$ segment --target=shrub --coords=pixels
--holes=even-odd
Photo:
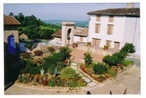
[[[41,65],[34,67],[30,70],[30,73],[35,75],[36,74],[40,74],[40,70],[44,67]]]
[[[30,58],[30,53],[26,52],[24,53],[22,53],[20,54],[23,59],[27,59]]]
[[[69,58],[70,56],[71,49],[70,48],[66,46],[67,47],[60,47],[60,52],[64,54],[64,60]]]
[[[117,65],[119,62],[119,58],[115,56],[112,56],[108,55],[103,58],[103,62],[109,64],[110,66]]]
[[[87,85],[85,81],[83,79],[79,79],[77,82],[77,85],[78,87],[85,86]]]
[[[97,74],[102,74],[107,72],[109,68],[109,66],[107,64],[103,63],[98,63],[94,65],[93,69],[96,75]]]
[[[88,50],[88,52],[84,53],[84,57],[85,63],[88,67],[91,63],[92,65],[92,59],[91,54]]]
[[[127,53],[123,51],[119,51],[121,52],[114,53],[112,56],[108,55],[103,58],[103,62],[109,64],[110,66],[117,65],[120,63],[122,62],[120,61],[122,61],[126,58],[127,54]]]
[[[55,53],[51,56],[48,57],[44,59],[45,61],[43,65],[45,69],[48,69],[50,65],[51,66],[52,64],[56,65],[57,62],[62,62],[66,59],[64,59],[65,57],[64,53],[60,52],[59,53]]]
[[[76,87],[77,85],[77,81],[75,81],[72,79],[71,79],[68,84],[69,87]]]
[[[60,71],[60,78],[63,79],[67,79],[67,80],[75,78],[80,78],[80,76],[77,72],[76,74],[76,71],[72,69],[72,68],[68,66],[69,67],[66,67]]]
[[[34,53],[36,56],[40,56],[44,53],[40,50],[35,50]]]
[[[54,52],[55,50],[56,49],[52,46],[48,47],[48,48],[50,52]]]
[[[116,77],[117,75],[117,73],[113,70],[109,70],[108,72],[112,77]]]
[[[124,60],[126,58],[127,54],[126,52],[122,51],[118,52],[117,52],[112,55],[113,56],[114,56],[118,57],[120,61]]]
[[[125,43],[124,47],[121,48],[121,51],[123,51],[127,53],[134,53],[135,51],[135,46],[131,43]]]
[[[26,67],[20,71],[23,73],[28,73],[33,69],[33,65],[34,65],[32,60],[31,59],[27,59],[26,62]]]
[[[56,74],[57,75],[59,71],[65,67],[66,65],[62,62],[57,62],[56,64],[52,64],[49,66],[48,67],[48,72],[51,74]]]
[[[102,75],[100,75],[97,80],[100,82],[103,82],[105,79],[106,78]]]
[[[55,79],[51,80],[48,84],[49,86],[54,87],[55,87],[56,83]]]
[[[26,69],[31,69],[33,66],[33,61],[31,59],[27,59],[26,62]]]
[[[127,66],[134,63],[133,62],[133,61],[128,60],[124,60],[120,63],[123,64],[125,66]]]

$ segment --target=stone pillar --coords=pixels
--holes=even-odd
[[[62,46],[65,46],[69,44],[69,45],[73,44],[74,31],[74,27],[75,23],[73,22],[62,22],[62,36],[61,34],[62,42]]]

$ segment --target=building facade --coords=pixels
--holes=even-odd
[[[19,36],[18,27],[20,24],[20,22],[16,20],[13,16],[8,16],[4,15],[4,53],[7,54],[7,53],[11,54],[15,54],[17,52],[17,48],[19,43]]]
[[[88,28],[76,27],[74,31],[74,42],[76,43],[80,42],[83,43],[87,43],[88,33]]]
[[[88,38],[88,42],[91,42],[92,45],[96,47],[103,47],[108,44],[109,48],[120,49],[123,47],[126,42],[129,43],[133,43],[136,48],[137,53],[139,54],[140,52],[140,10],[139,8],[135,8],[132,6],[133,7],[121,8],[107,9],[95,11],[90,12],[86,13],[88,14],[90,19],[89,20],[89,27]]]

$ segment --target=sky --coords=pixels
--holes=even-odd
[[[19,15],[17,14],[22,13],[26,16],[34,15],[38,18],[42,20],[74,20],[88,20],[88,16],[87,13],[91,11],[100,10],[110,8],[117,8],[126,7],[127,5],[127,3],[4,3],[3,6],[4,13],[5,15],[9,15],[10,12],[13,12],[14,15]],[[140,3],[135,3],[135,7],[140,7]]]

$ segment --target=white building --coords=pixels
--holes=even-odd
[[[54,45],[57,46],[64,46],[68,44],[71,45],[71,44],[80,42],[85,43],[87,42],[88,30],[88,28],[76,27],[75,27],[73,22],[72,21],[70,25],[70,22],[63,22],[62,24],[62,28],[63,29],[59,30],[53,34],[54,38]],[[68,37],[71,38],[72,41],[68,43],[69,39],[68,41]],[[69,30],[73,33],[69,33],[68,31]]]
[[[77,43],[78,42],[87,43],[88,32],[88,28],[86,28],[76,27],[74,31],[74,42]]]
[[[91,42],[92,45],[96,47],[104,47],[104,45],[108,45],[111,47],[109,48],[120,49],[123,47],[126,42],[131,43],[133,43],[136,48],[136,53],[139,54],[140,54],[140,9],[138,8],[134,8],[134,6],[129,6],[128,4],[127,8],[116,8],[100,10],[90,12],[86,13],[88,14],[90,19],[89,20],[88,42]]]

